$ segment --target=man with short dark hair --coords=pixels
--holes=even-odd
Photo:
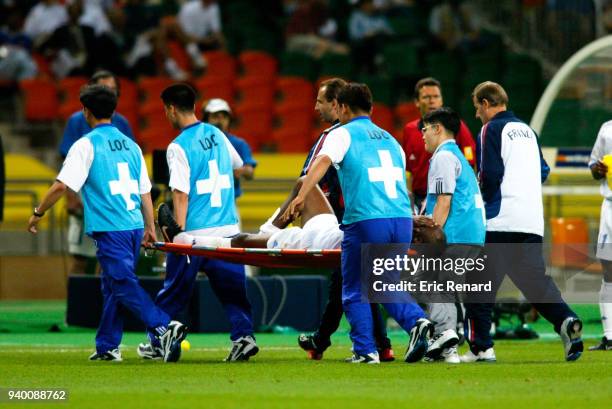
[[[169,184],[172,194],[174,217],[179,226],[190,234],[223,237],[233,236],[240,232],[234,197],[233,170],[243,166],[241,158],[223,133],[216,127],[199,121],[195,115],[196,92],[187,84],[173,84],[162,91],[161,96],[168,121],[181,132],[168,146],[167,159],[170,176]],[[171,316],[175,316],[186,307],[191,296],[198,272],[203,269],[209,278],[211,287],[223,306],[230,321],[232,348],[225,361],[246,361],[259,350],[254,338],[251,308],[246,292],[246,277],[243,265],[197,256],[190,256],[168,253],[166,260],[166,275],[163,289],[157,295],[156,304]],[[138,353],[143,358],[156,358],[159,354],[159,347],[154,338],[150,336],[152,344],[139,344]]]
[[[309,358],[317,360],[322,359],[324,351],[331,346],[331,336],[338,328],[343,313],[342,302],[342,274],[340,268],[333,270],[330,277],[328,299],[319,327],[312,335],[300,334],[298,338],[298,345],[308,353]],[[337,112],[337,97],[342,87],[346,86],[346,81],[340,78],[330,78],[322,82],[318,90],[315,109],[319,114],[321,119],[332,126],[323,131],[311,149],[304,164],[301,177],[305,176],[313,161],[323,145],[329,133],[340,125]],[[344,202],[336,168],[330,167],[318,183],[318,185],[331,205],[338,222],[342,222],[344,211]],[[380,361],[394,361],[394,353],[391,347],[391,343],[386,332],[386,324],[377,305],[372,304],[372,312],[374,323],[374,334]]]
[[[37,233],[37,225],[47,210],[51,208],[68,189],[77,192],[83,190],[85,230],[95,241],[97,249],[97,257],[102,267],[101,281],[102,285],[103,309],[96,338],[96,352],[90,356],[89,360],[121,361],[122,357],[119,348],[123,330],[122,308],[127,308],[145,323],[160,346],[160,358],[167,362],[176,362],[181,356],[181,341],[187,336],[186,327],[179,322],[170,320],[169,315],[155,306],[149,296],[139,284],[135,271],[140,251],[141,242],[150,243],[156,241],[152,202],[150,194],[151,186],[145,162],[140,149],[133,141],[119,131],[111,122],[117,99],[115,92],[103,85],[90,85],[82,90],[80,95],[84,116],[92,130],[77,141],[70,149],[59,175],[29,220],[28,229],[33,234]]]
[[[70,274],[84,274],[88,269],[88,265],[95,262],[96,248],[91,238],[86,235],[83,226],[83,204],[80,196],[69,190],[66,194],[67,202],[67,209],[69,216],[69,224],[67,237],[68,243],[68,251],[73,257],[73,262],[70,270]],[[62,140],[59,149],[60,156],[64,159],[72,145],[84,135],[92,130],[86,120],[82,110],[79,110],[71,115],[66,123]],[[89,81],[90,85],[103,85],[114,91],[118,98],[120,93],[120,84],[118,78],[110,71],[102,70],[93,74]],[[133,134],[127,119],[119,113],[115,111],[110,118],[113,125],[125,135],[134,140]]]
[[[487,218],[486,247],[487,262],[484,271],[472,271],[465,279],[478,283],[491,282],[491,296],[477,302],[466,303],[465,335],[471,349],[461,357],[463,362],[490,361],[495,360],[492,337],[490,333],[492,312],[495,294],[507,274],[541,315],[553,324],[563,343],[566,361],[573,361],[579,358],[583,350],[581,335],[582,322],[564,301],[552,278],[546,275],[546,267],[542,254],[544,220],[541,185],[546,179],[550,170],[542,155],[536,133],[507,109],[508,95],[501,85],[488,80],[476,86],[472,94],[476,115],[483,124],[478,139],[477,152],[479,180]]]
[[[421,129],[423,128],[422,118],[406,123],[403,132],[403,138],[402,147],[406,155],[406,170],[410,172],[409,187],[412,194],[417,212],[421,211],[423,201],[427,195],[427,176],[431,154],[425,150]],[[439,81],[431,77],[421,78],[416,84],[414,91],[414,101],[422,117],[431,112],[443,106],[442,88]],[[465,123],[461,120],[460,128],[455,137],[458,146],[470,164],[475,165],[475,143],[471,133]]]
[[[476,178],[473,170],[458,147],[454,137],[459,132],[461,124],[459,116],[450,108],[443,107],[425,114],[422,121],[423,125],[422,132],[426,151],[432,155],[428,173],[428,180],[426,213],[436,225],[442,227],[446,236],[447,246],[440,257],[443,261],[460,259],[462,264],[469,260],[475,261],[482,253],[485,236],[485,217],[482,199]],[[460,363],[456,347],[459,338],[456,332],[457,324],[457,310],[455,304],[458,300],[454,292],[439,294],[431,294],[428,303],[430,319],[435,323],[435,334],[429,345],[425,358],[429,362],[443,360],[448,363]],[[463,283],[463,272],[440,270],[435,280],[441,282]]]
[[[373,321],[370,305],[363,302],[361,275],[361,248],[364,243],[397,244],[405,255],[412,238],[412,216],[405,178],[405,157],[398,143],[389,133],[373,124],[369,117],[372,107],[372,95],[366,84],[350,83],[340,90],[337,99],[339,120],[343,125],[333,130],[328,136],[309,169],[301,189],[284,214],[285,218],[295,217],[301,212],[306,196],[333,164],[337,168],[345,204],[342,228],[344,235],[342,245],[343,307],[351,328],[350,336],[353,342],[353,356],[350,362],[376,364],[380,361],[373,335]],[[433,329],[432,323],[426,319],[423,310],[404,293],[398,297],[404,302],[393,302],[385,304],[386,309],[402,328],[411,334],[410,344],[404,357],[405,362],[420,361],[426,352],[429,335]]]

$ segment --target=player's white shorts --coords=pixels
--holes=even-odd
[[[71,215],[69,218],[69,224],[67,237],[69,254],[87,257],[96,257],[96,247],[93,239],[86,235],[84,231],[84,224],[83,219]]]
[[[319,214],[308,221],[303,228],[297,227],[293,227],[280,230],[274,233],[267,242],[267,247],[271,249],[336,249],[340,248],[343,237],[343,233],[334,214]]]
[[[600,259],[608,260],[612,261],[612,199],[604,199],[602,204],[600,218],[600,222],[596,256]]]

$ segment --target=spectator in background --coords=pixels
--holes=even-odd
[[[79,194],[68,190],[66,195],[69,218],[68,239],[68,251],[73,257],[73,263],[70,269],[70,274],[84,274],[90,264],[95,262],[96,248],[91,238],[85,234],[83,226],[83,203]],[[90,132],[91,128],[86,121],[84,113],[80,110],[74,113],[67,121],[59,150],[60,156],[65,159],[72,145],[84,135]],[[114,74],[108,71],[98,71],[91,77],[89,84],[103,85],[120,94],[120,84]],[[126,118],[115,110],[111,117],[111,123],[123,134],[134,140],[134,136]]]
[[[67,23],[69,19],[68,13],[64,4],[62,4],[57,0],[43,0],[31,9],[26,18],[23,31],[32,41],[35,48],[42,43],[59,27]]]
[[[76,75],[88,76],[92,74],[96,66],[96,61],[94,58],[100,51],[97,46],[96,35],[95,30],[91,27],[80,23],[84,8],[82,0],[73,0],[67,8],[69,18],[67,22],[54,30],[52,34],[38,47],[39,51],[46,57],[51,60],[51,70],[57,78],[62,78],[67,76]]]
[[[422,118],[406,123],[403,132],[402,147],[406,155],[406,169],[411,175],[407,185],[412,193],[414,207],[419,214],[427,194],[427,180],[430,160],[433,155],[426,151],[422,133],[423,125]],[[428,77],[418,81],[414,90],[414,101],[421,114],[421,117],[442,107],[443,103],[441,83],[434,78]],[[475,162],[475,142],[471,133],[465,123],[461,121],[459,130],[455,136],[456,143],[472,167]]]
[[[35,77],[38,71],[36,63],[28,52],[23,48],[15,45],[7,44],[3,44],[0,39],[0,81],[9,81],[7,82],[19,81]]]
[[[376,14],[376,9],[372,0],[359,0],[354,11],[351,14],[349,18],[349,36],[356,65],[366,71],[371,73],[376,71],[376,65],[382,62],[382,56],[381,54],[384,44],[393,33],[393,31],[386,17]]]
[[[203,120],[217,127],[225,134],[232,145],[237,151],[243,162],[243,166],[234,169],[234,196],[236,199],[242,195],[242,191],[240,187],[240,179],[252,180],[254,176],[254,170],[258,163],[253,159],[251,149],[247,142],[243,139],[236,136],[229,132],[232,119],[232,112],[229,105],[224,99],[216,98],[210,100],[203,105]]]
[[[480,33],[480,23],[473,12],[468,5],[461,0],[445,0],[443,3],[435,7],[431,12],[429,25],[431,33],[436,43],[442,48],[466,52],[481,49],[484,45]]]
[[[20,32],[23,24],[22,12],[17,7],[3,7],[0,11],[0,13],[6,13],[2,17],[2,26],[0,29],[0,81],[13,82],[35,77],[38,72],[37,65],[29,52],[32,46],[32,42],[29,37]]]
[[[335,37],[337,30],[337,22],[330,16],[325,0],[303,0],[291,15],[286,27],[286,46],[288,51],[295,51],[302,52],[318,59],[327,53],[340,54],[344,55],[348,54],[350,50],[347,45],[335,41]]]
[[[601,21],[601,26],[602,26],[601,30],[603,35],[612,34],[612,0],[605,0],[602,6]]]
[[[206,69],[207,63],[201,52],[208,50],[222,49],[225,45],[225,40],[222,31],[220,7],[215,0],[192,0],[183,4],[180,9],[175,22],[167,22],[162,25],[162,47],[166,49],[164,43],[173,37],[183,44],[187,53],[191,59],[192,67],[197,75]],[[178,80],[184,80],[187,76],[172,58],[168,57],[165,60],[165,68],[169,75]],[[170,55],[165,49],[165,55]]]

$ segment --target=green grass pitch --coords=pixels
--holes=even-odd
[[[344,328],[333,339],[334,345],[320,362],[309,361],[295,343],[296,334],[257,334],[262,351],[248,363],[221,363],[229,347],[226,334],[193,334],[189,337],[192,348],[177,365],[139,360],[134,347],[144,339],[142,334],[126,334],[123,347],[124,363],[90,362],[86,359],[92,351],[94,333],[90,330],[60,328],[63,332],[43,332],[27,314],[14,315],[15,304],[0,303],[0,387],[23,388],[66,388],[69,392],[68,405],[58,403],[58,407],[109,408],[205,407],[216,408],[378,408],[426,407],[475,408],[482,407],[509,408],[611,408],[612,399],[612,352],[585,352],[579,362],[564,363],[561,343],[550,334],[542,333],[542,339],[533,341],[499,341],[496,345],[498,362],[494,364],[406,364],[400,361],[373,366],[347,364],[342,360],[349,355],[350,344]],[[401,332],[391,332],[396,355],[402,356],[407,340]],[[586,345],[594,345],[597,328],[593,322]]]

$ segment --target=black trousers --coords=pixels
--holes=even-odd
[[[486,258],[486,268],[480,272],[475,270],[467,274],[466,281],[470,283],[483,283],[491,281],[491,294],[470,296],[465,304],[465,311],[464,332],[473,352],[484,351],[494,345],[490,332],[494,298],[506,274],[542,316],[554,325],[555,332],[559,332],[564,319],[577,316],[563,300],[559,290],[550,276],[546,275],[546,267],[542,252],[542,236],[526,233],[500,232],[487,232],[485,250]]]
[[[325,349],[331,345],[330,337],[338,328],[343,314],[342,297],[342,278],[341,269],[338,268],[332,271],[329,283],[329,291],[328,300],[318,329],[314,334],[315,342],[320,348]],[[386,324],[383,318],[378,304],[371,304],[371,308],[374,325],[374,335],[378,349],[385,349],[391,347],[391,343],[387,335],[386,328]]]

